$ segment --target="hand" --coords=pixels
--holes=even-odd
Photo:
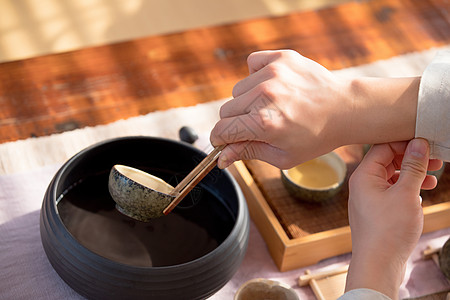
[[[279,51],[265,51],[253,53],[248,57],[249,76],[236,84],[233,90],[233,99],[223,105],[220,111],[221,120],[217,123],[211,134],[211,142],[214,146],[228,144],[219,157],[218,165],[222,169],[239,159],[260,159],[280,168],[288,168],[326,153],[342,145],[360,143],[371,144],[410,139],[414,137],[417,97],[420,78],[366,78],[348,79],[335,76],[324,67],[294,51],[283,50]]]
[[[250,76],[237,83],[232,91],[234,99],[224,104],[220,111],[221,120],[216,125],[211,134],[212,145],[229,144],[224,150],[219,160],[219,167],[226,167],[235,160],[256,158],[270,163],[279,167],[286,168],[330,151],[339,145],[339,133],[345,120],[339,120],[343,116],[340,112],[347,104],[341,103],[347,99],[342,95],[344,88],[343,84],[325,68],[293,51],[264,51],[251,54],[248,58]]]
[[[415,139],[410,142],[401,142],[386,144],[374,145],[352,175],[349,182],[349,218],[352,235],[352,257],[347,278],[346,291],[357,288],[370,288],[383,293],[393,299],[398,298],[398,290],[403,278],[406,262],[414,248],[423,230],[423,214],[421,204],[420,189],[433,189],[437,183],[436,177],[425,174],[427,169],[436,170],[442,166],[442,162],[438,160],[429,160],[429,150],[428,141],[421,139]],[[401,166],[400,172],[396,171]]]

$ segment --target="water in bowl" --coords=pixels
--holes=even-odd
[[[57,206],[60,217],[68,230],[80,244],[97,254],[111,260],[128,265],[147,267],[156,267],[176,265],[194,260],[208,253],[218,247],[230,233],[235,222],[235,216],[219,198],[203,186],[195,189],[183,202],[194,204],[184,208],[181,206],[168,215],[151,221],[147,223],[137,221],[121,214],[115,208],[115,204],[108,191],[108,171],[84,179],[73,185],[59,197]]]

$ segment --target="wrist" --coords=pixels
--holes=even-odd
[[[397,259],[385,253],[376,252],[376,254],[369,254],[369,252],[365,252],[364,254],[353,253],[347,277],[346,287],[345,290],[349,291],[354,289],[363,288],[371,289],[382,293],[392,299],[398,299],[399,288],[403,280],[406,263],[401,259]]]
[[[346,118],[348,121],[348,133],[346,143],[372,144],[404,140],[414,139],[416,117],[417,113],[417,103],[420,77],[400,78],[375,78],[363,77],[349,80],[347,84],[347,93],[350,101],[348,115]]]

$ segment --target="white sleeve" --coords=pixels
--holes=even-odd
[[[343,295],[336,300],[391,300],[390,298],[383,294],[377,291],[369,289],[363,288],[359,288],[361,289],[355,289],[347,292]]]
[[[425,70],[422,76],[419,90],[417,111],[415,136],[427,139],[430,144],[430,152],[431,158],[439,159],[450,162],[450,51],[440,51],[430,64]]]

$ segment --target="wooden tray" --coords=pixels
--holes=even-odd
[[[240,184],[246,198],[251,217],[266,242],[271,255],[281,272],[314,264],[323,259],[346,253],[351,251],[351,238],[347,210],[348,184],[344,185],[342,191],[327,203],[318,205],[303,203],[291,197],[283,187],[280,177],[280,170],[268,164],[258,161],[249,161],[245,162],[237,162],[228,168]],[[424,233],[450,227],[450,167],[448,163],[446,169],[440,179],[438,186],[434,191],[422,191],[424,211]],[[362,159],[363,153],[361,144],[338,148],[335,152],[341,156],[347,164],[348,169],[347,180]]]

